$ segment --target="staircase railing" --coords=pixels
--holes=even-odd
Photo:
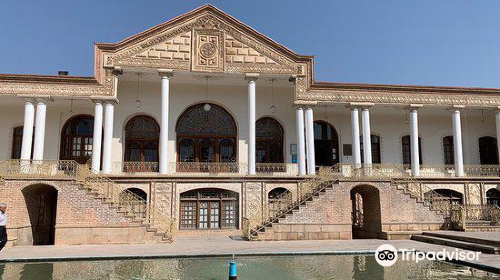
[[[287,213],[288,213],[301,204],[309,199],[314,195],[332,183],[335,179],[334,169],[331,168],[321,167],[315,176],[307,179],[299,185],[297,198],[294,201],[289,199],[289,193],[282,193],[274,198],[272,207],[268,204],[264,204],[264,206],[258,210],[243,218],[243,226],[242,230],[245,237],[250,238],[263,228],[271,224]]]
[[[465,219],[472,221],[490,221],[492,225],[500,225],[500,209],[497,205],[491,204],[482,205],[478,204],[467,204],[465,208]]]
[[[436,210],[444,216],[451,224],[450,226],[455,226],[461,224],[462,221],[455,220],[456,215],[452,215],[452,211],[462,211],[457,207],[453,207],[450,201],[445,197],[436,192],[435,190],[416,178],[410,175],[404,166],[393,164],[378,164],[364,165],[357,167],[350,165],[342,164],[339,168],[346,177],[361,180],[381,180],[388,181],[402,188],[407,193],[414,197],[419,201],[429,206],[432,210]]]
[[[116,207],[132,220],[140,222],[150,228],[154,229],[161,234],[167,239],[172,239],[176,224],[174,219],[168,219],[168,215],[162,210],[152,205],[142,198],[126,189],[122,189],[110,179],[104,175],[92,172],[89,164],[80,164],[71,160],[45,160],[41,161],[27,160],[5,160],[0,163],[0,178],[25,179],[45,178],[50,179],[68,179],[80,184],[83,188]]]

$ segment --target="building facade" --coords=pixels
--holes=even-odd
[[[244,235],[252,240],[315,239],[347,239],[360,237],[403,238],[415,231],[455,227],[465,229],[467,221],[477,221],[469,229],[496,229],[500,196],[500,174],[498,142],[500,138],[500,89],[351,84],[314,81],[314,61],[312,56],[299,55],[210,5],[206,5],[119,42],[95,44],[95,77],[20,75],[0,74],[0,140],[3,144],[0,153],[1,199],[9,204],[11,245],[139,243],[171,241],[175,236],[215,234]]]

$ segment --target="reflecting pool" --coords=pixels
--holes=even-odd
[[[397,261],[395,265],[384,268],[380,266],[372,255],[305,255],[301,256],[270,256],[238,257],[238,280],[260,280],[264,279],[287,280],[337,279],[341,280],[352,279],[464,279],[500,279],[500,275],[476,269],[444,262],[430,261],[423,261],[418,263],[407,261]],[[115,279],[185,279],[193,280],[204,279],[212,279],[223,280],[228,279],[229,258],[212,257],[208,258],[145,259],[139,260],[92,261],[81,261],[37,263],[6,263],[0,264],[0,279],[10,280],[25,279],[41,280],[50,279],[80,280]]]

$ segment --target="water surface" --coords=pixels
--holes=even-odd
[[[238,257],[238,280],[262,280],[266,279],[281,280],[308,280],[319,279],[323,280],[334,279],[344,280],[353,279],[384,279],[388,280],[403,279],[431,279],[435,280],[446,279],[500,279],[500,275],[476,269],[444,262],[423,261],[418,263],[407,261],[398,261],[395,265],[386,268],[380,267],[372,255],[309,255],[305,256],[272,256]],[[208,258],[145,259],[141,260],[89,261],[82,261],[35,263],[8,263],[0,264],[0,279],[11,280],[44,280],[59,279],[70,280],[125,279],[158,280],[162,279],[217,280],[228,279],[228,270],[229,258],[212,257]]]

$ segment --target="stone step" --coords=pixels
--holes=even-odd
[[[407,240],[411,239],[412,236],[416,234],[422,234],[422,232],[420,231],[383,231],[381,235],[381,238],[387,240]]]
[[[484,231],[489,232],[493,231],[498,232],[500,231],[500,226],[493,226],[487,225],[489,226],[466,226],[466,227],[465,231],[470,232],[477,232]]]
[[[486,245],[467,242],[450,239],[431,236],[425,235],[413,235],[411,239],[417,241],[428,243],[454,247],[474,251],[479,251],[483,253],[490,254],[500,254],[500,248],[498,247],[490,246]]]
[[[426,236],[431,236],[440,238],[451,239],[466,242],[485,245],[496,247],[500,247],[500,241],[481,238],[468,236],[454,234],[452,233],[448,234],[445,230],[444,232],[423,232],[422,234]]]
[[[465,222],[467,226],[489,226],[491,225],[491,221],[483,220],[466,220],[466,222]]]

